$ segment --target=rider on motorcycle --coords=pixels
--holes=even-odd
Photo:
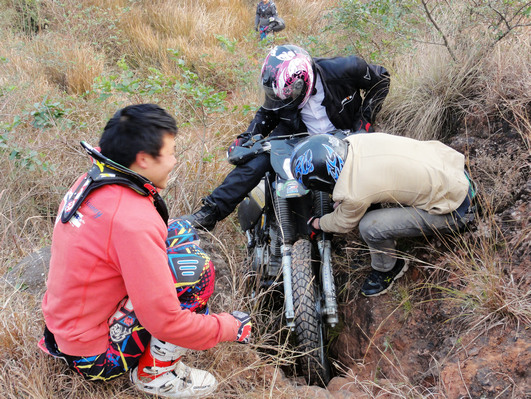
[[[303,132],[314,134],[333,131],[337,129],[368,132],[373,131],[371,126],[389,91],[390,77],[386,69],[381,66],[369,64],[359,57],[355,56],[324,58],[313,58],[302,48],[292,45],[274,46],[264,61],[261,72],[261,86],[264,92],[264,101],[246,131],[237,137],[228,149],[229,154],[236,146],[244,145],[253,135],[271,136],[286,135]],[[228,174],[223,182],[208,196],[203,199],[203,207],[193,214],[184,216],[194,227],[212,230],[218,222],[233,212],[236,207],[271,168],[268,153],[263,153],[244,164],[239,165]]]

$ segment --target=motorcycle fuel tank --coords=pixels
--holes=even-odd
[[[244,232],[252,228],[256,224],[260,217],[265,206],[265,183],[263,179],[238,206],[238,219],[240,226]]]

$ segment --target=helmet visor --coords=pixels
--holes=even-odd
[[[286,96],[282,95],[283,98],[276,94],[280,91],[279,90],[262,84],[260,85],[262,89],[264,95],[264,99],[262,107],[268,110],[276,110],[290,106],[298,106],[304,97],[302,96],[304,89],[304,82],[301,81],[301,84],[292,84],[290,87],[289,94],[285,95]]]

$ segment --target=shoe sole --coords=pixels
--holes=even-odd
[[[164,392],[159,391],[159,387],[152,390],[145,388],[143,383],[137,378],[136,374],[136,367],[130,370],[129,379],[133,386],[139,391],[160,397],[168,398],[195,399],[199,399],[204,398],[209,396],[213,396],[218,386],[218,382],[216,380],[214,385],[207,391],[199,393],[191,394],[178,393]]]
[[[394,277],[392,281],[387,288],[377,293],[368,295],[362,292],[362,296],[363,295],[367,297],[375,297],[384,294],[391,289],[393,285],[396,280],[403,276],[408,269],[409,260],[405,258],[404,262],[404,266],[398,274]]]

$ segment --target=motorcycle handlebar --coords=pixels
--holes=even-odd
[[[253,136],[241,146],[236,147],[229,153],[228,162],[234,165],[239,165],[245,163],[257,155],[271,150],[271,146],[270,142],[274,140],[288,140],[305,137],[311,134],[304,132],[289,135],[269,136],[264,138],[262,135],[257,135]],[[342,139],[353,133],[349,130],[335,130],[327,134],[337,135]]]

